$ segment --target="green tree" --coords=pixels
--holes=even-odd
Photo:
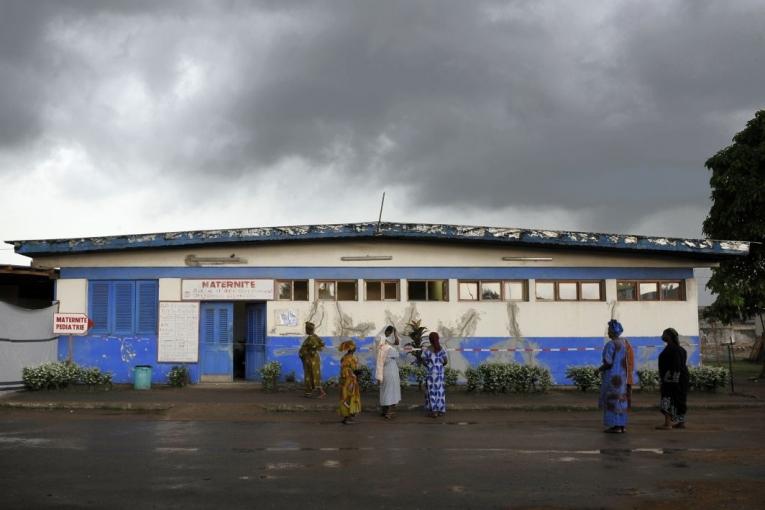
[[[723,261],[715,268],[707,287],[718,296],[707,312],[707,316],[727,324],[736,319],[757,317],[764,326],[765,298],[765,238],[765,110],[759,110],[744,130],[733,136],[733,143],[718,152],[706,161],[705,166],[713,172],[710,181],[713,204],[703,226],[704,233],[714,239],[732,239],[752,242],[748,256]],[[765,364],[762,371],[765,376]]]

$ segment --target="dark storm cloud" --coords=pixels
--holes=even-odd
[[[84,147],[106,172],[145,166],[177,173],[234,177],[265,172],[278,163],[298,158],[314,169],[329,167],[355,183],[408,185],[419,205],[450,204],[493,209],[505,206],[554,206],[572,211],[616,206],[598,228],[622,229],[634,224],[641,215],[674,205],[706,206],[708,176],[702,162],[725,144],[762,103],[765,86],[765,4],[758,2],[580,2],[568,4],[535,2],[335,2],[50,2],[3,2],[0,34],[0,151],[48,136],[68,137]],[[137,80],[155,109],[145,114],[92,100],[103,83]],[[183,103],[174,94],[186,66],[198,73],[199,89]],[[72,121],[65,133],[51,133],[50,108]],[[49,35],[67,31],[68,47]]]

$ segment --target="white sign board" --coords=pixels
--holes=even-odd
[[[194,363],[198,361],[199,337],[199,303],[191,302],[159,302],[158,349],[157,362],[169,362]]]
[[[92,324],[87,316],[87,315],[79,313],[55,313],[53,321],[53,335],[71,335],[82,336],[87,334],[88,330]]]
[[[181,295],[183,300],[188,301],[192,300],[196,301],[223,300],[227,301],[236,300],[274,300],[274,280],[270,279],[183,279],[182,284]]]

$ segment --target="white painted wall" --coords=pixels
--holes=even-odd
[[[59,312],[64,313],[88,313],[88,283],[86,279],[60,279],[56,281],[56,298],[60,303],[59,308]]]

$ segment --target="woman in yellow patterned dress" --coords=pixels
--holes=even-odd
[[[340,403],[338,411],[343,418],[342,424],[354,424],[353,417],[361,411],[361,406],[360,387],[357,378],[358,362],[354,355],[356,348],[355,343],[349,340],[342,343],[339,347],[340,352],[348,351],[342,358],[341,363],[340,386],[341,390]]]

